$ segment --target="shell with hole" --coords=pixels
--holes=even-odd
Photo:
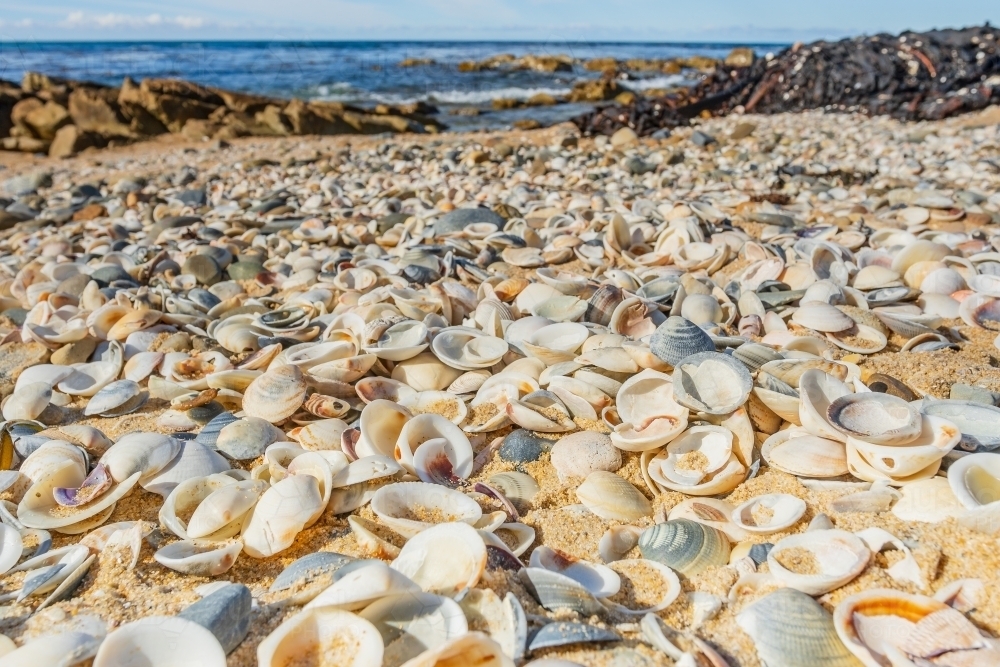
[[[806,512],[806,503],[798,497],[782,493],[775,493],[755,497],[743,503],[734,509],[731,516],[733,523],[748,532],[759,534],[771,534],[789,529],[799,521]]]
[[[370,622],[350,612],[332,607],[324,607],[303,610],[285,620],[257,646],[257,664],[261,667],[286,667],[303,660],[308,664],[327,664],[348,667],[369,667],[382,664],[384,652],[383,639],[378,629]]]
[[[767,560],[771,574],[782,584],[811,595],[820,595],[836,589],[855,579],[868,565],[872,553],[863,541],[852,533],[837,529],[814,530],[789,536],[777,542],[768,553]]]
[[[477,502],[462,492],[439,485],[421,482],[403,482],[383,486],[376,491],[371,499],[371,509],[378,517],[381,523],[405,537],[410,538],[436,524],[461,521],[470,525],[476,524],[483,516],[482,509]]]

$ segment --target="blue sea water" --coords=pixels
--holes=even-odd
[[[526,99],[539,92],[565,95],[577,81],[598,76],[577,65],[572,72],[549,73],[501,70],[459,73],[457,63],[500,54],[565,54],[583,60],[595,57],[636,58],[667,58],[697,55],[724,57],[735,44],[639,43],[446,42],[218,42],[0,42],[0,79],[19,81],[26,71],[37,71],[56,76],[119,85],[124,77],[174,77],[223,88],[282,97],[340,101],[362,105],[427,101],[441,108],[443,122],[456,129],[504,126],[519,117],[532,117],[548,122],[565,119],[587,108],[583,105],[563,105],[553,108],[490,112],[489,101],[496,98]],[[668,75],[652,73],[625,84],[635,89],[660,88],[691,82],[690,75]],[[481,116],[450,116],[447,110],[472,105],[487,111]],[[398,64],[406,58],[433,59],[433,65],[405,68]],[[760,54],[779,51],[785,45],[749,44]]]

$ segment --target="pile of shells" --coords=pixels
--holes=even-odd
[[[0,644],[0,665],[137,665],[226,664],[396,666],[553,664],[562,651],[616,651],[620,664],[809,665],[996,664],[1000,644],[965,614],[986,599],[980,579],[946,582],[917,558],[933,548],[917,532],[889,533],[883,513],[914,526],[953,522],[965,535],[1000,535],[1000,393],[955,383],[947,397],[929,390],[927,378],[886,374],[885,358],[915,364],[936,354],[960,357],[1000,327],[1000,203],[995,172],[939,165],[941,188],[899,186],[913,160],[890,144],[868,189],[781,144],[752,139],[760,165],[798,161],[779,205],[757,195],[765,183],[736,156],[718,158],[742,175],[715,184],[649,145],[624,148],[657,166],[636,176],[614,161],[622,148],[566,141],[530,154],[549,174],[503,158],[486,164],[422,145],[347,149],[334,161],[231,167],[175,179],[66,187],[67,180],[12,179],[13,208],[36,206],[39,221],[16,224],[0,235],[0,377],[4,385],[0,433],[0,593],[19,617],[13,641]],[[153,572],[200,594],[161,613],[107,616],[95,582],[113,565]],[[769,138],[784,128],[804,144],[832,126],[821,116],[767,118]],[[598,528],[557,544],[552,518]],[[756,658],[725,642],[724,619],[755,646]],[[41,621],[60,609],[83,619],[60,630]],[[885,139],[885,121],[854,121],[861,135]],[[873,574],[899,589],[845,590]]]

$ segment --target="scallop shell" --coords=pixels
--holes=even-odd
[[[711,338],[701,327],[682,317],[672,316],[659,326],[650,338],[650,348],[653,354],[671,366],[675,366],[683,359],[697,353],[715,351],[715,345]]]
[[[243,408],[247,415],[264,419],[273,424],[283,421],[301,408],[308,388],[301,372],[296,366],[286,365],[266,372],[252,381],[243,396]]]
[[[633,521],[652,514],[652,507],[649,501],[635,486],[616,474],[604,471],[595,471],[590,473],[576,491],[577,498],[593,513],[606,520]]]
[[[733,412],[744,403],[753,386],[753,381],[745,366],[728,355],[712,352],[694,354],[677,363],[673,375],[673,385],[677,402],[690,409],[713,414],[725,414]]]
[[[455,596],[477,584],[486,566],[487,555],[485,546],[474,529],[466,523],[456,522],[438,524],[419,533],[408,540],[392,563],[391,567],[410,578],[424,591],[447,596]]]
[[[727,536],[722,531],[688,519],[675,519],[652,526],[644,531],[639,539],[638,545],[643,557],[660,563],[690,578],[710,567],[725,565],[729,560],[730,546]]]
[[[800,667],[804,665],[822,665],[826,667],[858,667],[857,661],[839,640],[832,616],[820,604],[804,593],[790,588],[782,588],[761,598],[738,614],[736,618],[737,623],[753,640],[759,659],[770,667]]]
[[[771,574],[785,586],[799,590],[810,595],[820,595],[841,587],[860,575],[869,563],[871,552],[861,539],[846,531],[833,529],[809,531],[789,536],[781,540],[769,551],[767,560]],[[809,552],[814,564],[807,565],[816,572],[798,572],[786,568],[778,557],[784,552],[792,549]]]
[[[94,659],[94,667],[165,667],[174,662],[210,667],[226,667],[226,655],[220,643],[212,633],[197,623],[179,617],[149,616],[121,626],[107,636],[101,644]]]
[[[365,667],[382,664],[384,652],[383,639],[378,630],[371,622],[349,612],[334,608],[328,607],[301,611],[285,620],[257,646],[257,664],[261,667],[284,667],[296,661],[304,659],[320,664],[324,662],[346,667]]]

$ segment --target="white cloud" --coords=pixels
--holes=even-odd
[[[145,28],[153,28],[161,26],[174,26],[183,29],[196,29],[206,26],[203,18],[191,16],[181,16],[165,17],[158,13],[154,13],[144,16],[117,13],[97,14],[88,14],[81,11],[75,11],[69,13],[64,20],[58,23],[59,27],[69,29],[89,28],[110,29],[125,27],[134,29]]]

